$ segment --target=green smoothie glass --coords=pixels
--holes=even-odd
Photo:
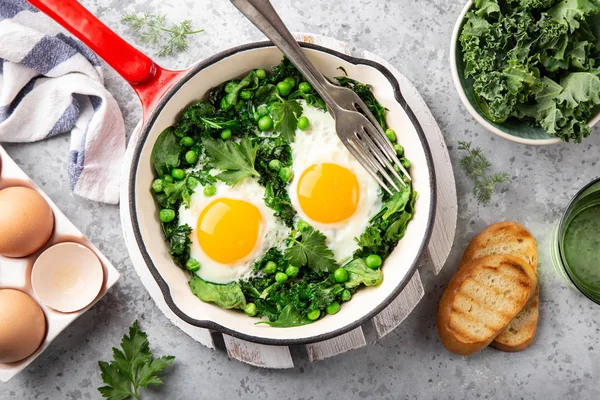
[[[600,305],[600,177],[587,185],[576,194],[567,207],[556,229],[552,242],[552,256],[555,267],[573,286],[587,297]]]

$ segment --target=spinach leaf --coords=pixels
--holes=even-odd
[[[291,264],[297,267],[301,267],[306,265],[314,271],[319,272],[328,272],[332,273],[338,267],[333,257],[333,252],[325,245],[326,237],[319,231],[309,226],[303,230],[300,237],[295,237],[294,232],[290,239],[291,245],[285,250],[284,255],[285,259]]]
[[[222,308],[229,309],[244,309],[246,305],[246,301],[240,285],[236,282],[232,282],[224,285],[207,282],[195,274],[192,274],[189,284],[192,293],[198,297],[201,301],[212,303]]]
[[[289,304],[282,309],[277,319],[273,321],[260,321],[255,324],[266,324],[272,327],[292,327],[305,325],[313,322],[305,316],[303,316],[293,305]]]
[[[250,140],[246,138],[242,139],[239,144],[229,140],[225,141],[220,139],[204,138],[202,142],[205,149],[210,158],[208,161],[211,166],[215,168],[224,171],[215,176],[219,179],[232,186],[236,184],[241,180],[247,177],[256,177],[260,176],[254,167],[258,147],[252,144]]]
[[[170,174],[172,169],[178,167],[180,164],[180,156],[182,149],[179,138],[175,136],[173,128],[169,127],[162,132],[158,137],[154,145],[151,156],[152,164],[156,172],[159,177]]]
[[[383,276],[380,269],[374,270],[369,268],[363,258],[357,258],[346,264],[343,268],[347,270],[349,275],[349,279],[344,285],[347,289],[354,288],[362,284],[366,286],[377,286],[382,282]]]
[[[386,220],[395,213],[403,211],[410,199],[411,195],[411,189],[409,185],[405,186],[401,186],[401,191],[394,193],[391,199],[387,201],[384,205],[386,209],[385,213],[382,215],[382,219]]]

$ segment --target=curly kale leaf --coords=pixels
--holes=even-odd
[[[591,133],[587,123],[597,111],[597,101],[590,91],[595,90],[600,68],[600,33],[597,27],[600,20],[600,2],[596,0],[511,0],[507,1],[489,0],[478,0],[467,15],[459,38],[463,53],[465,77],[471,79],[475,100],[483,115],[492,122],[501,123],[511,118],[523,119],[566,141],[579,142]],[[561,86],[561,91],[556,93],[557,86]]]

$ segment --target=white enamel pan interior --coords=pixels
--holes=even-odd
[[[130,209],[136,242],[147,265],[160,287],[168,305],[180,318],[193,325],[217,331],[258,343],[278,345],[303,344],[325,340],[349,331],[376,315],[395,298],[409,281],[428,242],[434,217],[435,203],[435,179],[432,161],[426,139],[418,122],[402,97],[398,83],[387,69],[371,61],[357,59],[314,45],[303,45],[309,58],[326,77],[332,78],[343,74],[339,67],[343,67],[349,77],[372,85],[375,96],[388,109],[387,122],[395,131],[412,165],[410,170],[414,188],[418,193],[414,218],[409,224],[406,234],[383,266],[384,281],[379,287],[361,288],[348,303],[344,303],[340,312],[305,326],[285,328],[274,328],[264,324],[255,325],[257,319],[246,316],[243,312],[226,310],[201,301],[193,295],[188,286],[189,273],[178,268],[171,260],[158,218],[157,207],[150,193],[151,184],[154,178],[151,162],[151,152],[158,135],[166,128],[176,123],[185,108],[193,102],[204,97],[211,88],[225,81],[242,76],[254,68],[270,69],[281,61],[283,55],[270,43],[262,42],[245,45],[228,50],[192,66],[189,71],[163,98],[146,123],[134,152],[134,160],[129,186]]]

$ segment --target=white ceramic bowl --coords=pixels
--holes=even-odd
[[[493,133],[505,139],[524,144],[533,145],[547,145],[560,143],[561,140],[548,134],[541,128],[529,126],[526,122],[519,122],[509,121],[500,124],[492,123],[480,114],[478,107],[473,99],[468,96],[464,87],[470,85],[469,80],[462,77],[462,58],[462,52],[459,42],[459,38],[464,21],[465,16],[469,11],[473,5],[473,1],[469,0],[461,12],[456,22],[451,39],[449,57],[452,76],[455,87],[464,106],[477,122]],[[600,121],[600,112],[587,124],[592,127]]]
[[[350,302],[344,304],[340,312],[308,325],[288,328],[275,328],[264,325],[255,325],[256,319],[247,317],[244,313],[223,309],[201,301],[193,295],[188,286],[189,273],[178,268],[170,258],[157,215],[157,207],[150,193],[151,184],[154,178],[150,160],[152,148],[159,134],[166,128],[176,123],[185,107],[201,98],[213,87],[223,82],[243,75],[253,68],[269,69],[281,62],[282,54],[270,42],[260,42],[237,47],[216,55],[191,67],[187,75],[166,94],[147,121],[134,150],[129,186],[130,212],[136,242],[147,265],[162,291],[167,303],[174,313],[188,323],[259,343],[281,345],[309,343],[324,340],[344,333],[358,326],[374,316],[392,301],[409,281],[428,242],[435,213],[435,179],[431,155],[423,132],[412,112],[402,97],[398,83],[386,68],[372,61],[356,59],[316,45],[303,44],[310,59],[324,75],[330,78],[341,74],[337,67],[343,67],[350,77],[372,85],[376,98],[389,109],[388,123],[396,132],[412,164],[411,173],[415,190],[419,193],[414,218],[409,225],[405,236],[383,266],[384,282],[378,287],[360,289]]]

